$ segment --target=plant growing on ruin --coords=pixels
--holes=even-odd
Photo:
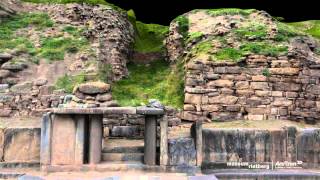
[[[55,88],[58,89],[63,89],[68,93],[72,93],[75,86],[76,86],[85,82],[86,82],[85,74],[81,73],[82,74],[74,75],[68,75],[66,74],[58,79],[55,84]]]
[[[207,10],[207,13],[212,16],[216,16],[229,15],[240,15],[247,16],[256,11],[257,10],[251,9],[246,9],[230,8],[223,8],[219,9],[211,9]]]
[[[184,40],[186,40],[188,36],[189,26],[189,21],[188,17],[181,15],[182,16],[178,16],[177,19],[176,17],[174,21],[178,24],[179,28],[179,33],[183,36]]]
[[[263,68],[262,75],[266,77],[270,77],[271,75],[270,71],[268,70],[270,69],[265,68],[264,70]]]

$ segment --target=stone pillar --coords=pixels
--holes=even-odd
[[[202,162],[202,143],[203,145],[202,140],[202,121],[197,121],[195,124],[196,137],[195,142],[196,140],[196,150],[197,154],[196,161],[197,166],[201,166]]]
[[[90,119],[89,140],[89,163],[92,164],[96,164],[100,162],[101,161],[102,147],[102,135],[103,129],[102,120],[102,116],[100,115],[92,115],[91,114]]]
[[[85,115],[75,115],[76,123],[76,133],[75,150],[75,164],[80,165],[82,165],[84,162],[84,155],[85,157],[84,151],[85,143],[84,145],[85,137]]]
[[[156,116],[152,116],[148,115],[145,118],[145,128],[144,147],[144,163],[147,165],[155,165],[156,163],[156,140],[157,120]]]
[[[40,161],[41,165],[50,165],[51,161],[51,127],[52,129],[51,113],[47,113],[43,116],[41,124],[41,134],[40,157]]]
[[[167,118],[163,118],[160,122],[160,165],[168,165],[168,130],[167,132],[168,126],[168,122]]]

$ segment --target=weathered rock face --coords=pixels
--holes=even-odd
[[[18,9],[19,5],[19,1],[17,0],[1,0],[0,5],[0,18],[7,17],[11,15],[15,14]],[[0,21],[1,23],[1,18]]]
[[[320,56],[315,51],[320,45],[318,41],[310,37],[298,35],[289,37],[285,40],[279,38],[283,29],[266,13],[262,11],[251,11],[251,12],[215,14],[221,12],[215,11],[196,10],[182,15],[188,25],[187,36],[180,33],[178,20],[172,22],[167,43],[169,58],[172,62],[182,59],[185,64],[185,91],[184,110],[181,115],[182,119],[191,121],[204,120],[217,120],[224,121],[228,120],[247,119],[253,120],[274,119],[304,120],[309,123],[315,123],[319,119],[319,94]],[[275,49],[271,50],[267,44],[271,44]]]
[[[196,152],[194,140],[191,138],[180,138],[176,139],[169,139],[168,142],[168,149],[169,161],[169,165],[176,166],[194,166],[196,163]]]
[[[0,129],[0,161],[9,162],[39,162],[40,158],[40,128],[8,128],[6,129]]]
[[[128,21],[126,13],[119,12],[107,6],[94,6],[75,4],[68,4],[66,5],[30,5],[32,9],[47,12],[57,23],[74,24],[79,24],[86,25],[89,29],[84,34],[90,39],[96,41],[99,45],[99,59],[103,64],[110,65],[110,73],[107,78],[112,81],[114,80],[118,80],[128,75],[126,64],[131,54],[132,45],[134,41],[134,30],[132,24]]]
[[[319,136],[319,129],[306,129],[299,131],[293,127],[289,127],[282,130],[258,130],[240,129],[236,130],[228,129],[203,129],[203,163],[206,164],[218,163],[231,161],[238,162],[240,161],[245,162],[269,162],[274,161],[285,162],[283,161],[293,162],[302,161],[304,167],[318,167],[320,162],[319,156],[320,154],[319,147],[320,143]]]

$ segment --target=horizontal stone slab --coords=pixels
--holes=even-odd
[[[164,110],[162,109],[146,107],[105,107],[101,108],[55,108],[51,111],[55,114],[101,114],[132,114],[151,115],[162,115],[164,114]]]

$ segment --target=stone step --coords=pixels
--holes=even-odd
[[[142,146],[132,146],[128,147],[104,147],[102,152],[105,153],[143,153],[144,151],[144,147]]]
[[[142,162],[143,160],[144,154],[142,153],[102,153],[102,160],[107,162],[114,161],[135,161]]]

